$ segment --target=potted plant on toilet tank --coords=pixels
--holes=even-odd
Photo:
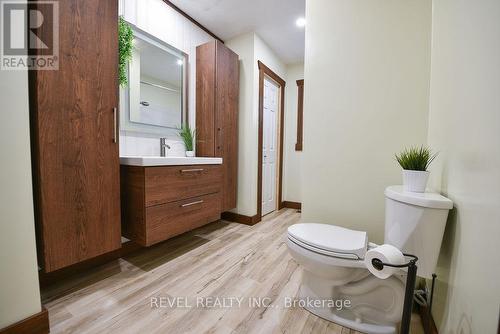
[[[421,146],[422,147],[412,147],[404,149],[403,151],[396,155],[396,159],[402,168],[403,182],[404,190],[412,192],[425,192],[427,182],[429,175],[428,167],[436,157],[437,153],[433,154],[429,148]]]
[[[186,124],[179,128],[178,127],[179,133],[179,135],[182,139],[185,145],[186,152],[186,156],[189,157],[194,157],[194,143],[195,131],[190,129],[189,125]]]

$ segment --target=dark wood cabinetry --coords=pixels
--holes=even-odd
[[[117,0],[59,0],[59,70],[30,71],[30,98],[33,171],[39,262],[47,273],[117,249],[121,247],[118,133],[117,127],[118,85],[118,36],[117,29],[118,15]],[[42,27],[38,33],[42,35],[52,33]]]
[[[238,107],[239,85],[239,68],[238,55],[232,51],[219,41],[213,41],[197,47],[196,74],[196,150],[197,156],[206,157],[223,157],[222,211],[226,211],[236,207],[238,162]]]
[[[219,219],[221,211],[222,169],[221,165],[194,165],[190,166],[163,166],[159,167],[121,166],[123,232],[124,236],[143,246],[149,246]]]

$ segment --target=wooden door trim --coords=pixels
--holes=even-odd
[[[280,89],[280,110],[279,133],[279,156],[278,179],[277,200],[278,210],[283,208],[282,199],[283,167],[283,153],[284,131],[284,117],[285,95],[285,88],[286,82],[278,75],[259,60],[258,62],[259,74],[259,102],[258,109],[259,107],[258,134],[258,164],[257,187],[257,218],[259,222],[262,217],[262,162],[263,140],[263,107],[264,79],[266,76],[270,78],[278,84]]]
[[[301,79],[296,81],[298,87],[297,104],[297,136],[296,140],[297,140],[295,147],[295,151],[302,151],[303,149],[303,105],[304,83],[304,79]]]

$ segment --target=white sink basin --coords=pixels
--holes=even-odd
[[[135,166],[164,166],[187,165],[199,165],[218,164],[222,164],[223,158],[192,157],[169,157],[147,156],[124,156],[120,158],[120,164],[124,165]]]

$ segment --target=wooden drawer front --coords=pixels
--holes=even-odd
[[[220,192],[169,203],[152,207],[146,209],[146,246],[148,246],[207,224],[220,218],[221,203]]]
[[[222,183],[222,170],[221,165],[196,165],[192,166],[179,166],[157,167],[145,168],[145,203],[146,207],[167,203],[221,191]]]

